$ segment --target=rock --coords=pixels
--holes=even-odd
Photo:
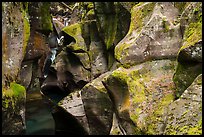
[[[84,105],[84,108],[89,126],[89,134],[92,135],[109,135],[112,125],[113,112],[113,108],[112,103],[108,95],[106,90],[101,82],[101,80],[105,79],[107,77],[108,73],[106,73],[91,82],[93,83],[88,84],[84,87],[83,87],[81,91],[82,101]]]
[[[90,71],[86,70],[81,63],[78,57],[71,52],[67,53],[65,52],[67,51],[61,51],[57,56],[55,61],[56,63],[55,68],[57,71],[57,77],[59,82],[61,83],[65,82],[63,83],[74,81],[76,83],[80,82],[81,81],[89,82],[90,80]],[[71,82],[70,85],[71,87]]]
[[[38,59],[42,57],[43,56],[47,57],[45,56],[48,54],[49,50],[49,48],[47,44],[46,43],[45,35],[42,34],[38,32],[34,31],[32,31],[30,37],[28,45],[26,49],[26,54],[24,60],[25,61]]]
[[[110,130],[110,135],[123,135],[123,134],[120,129],[119,127],[117,118],[116,117],[114,112],[113,117],[113,121],[111,131]]]
[[[173,25],[173,22],[176,20],[179,13],[177,9],[170,3],[141,3],[143,4],[138,4],[133,7],[131,13],[131,22],[129,31],[125,38],[120,41],[116,46],[115,51],[115,58],[122,64],[126,67],[128,67],[150,60],[159,59],[176,58],[178,52],[181,46],[182,37],[179,25]]]
[[[31,82],[32,74],[32,68],[33,64],[29,62],[22,62],[21,68],[20,71],[20,79],[23,86],[27,89]]]
[[[41,2],[35,3],[37,2],[32,2],[27,6],[29,6],[28,9],[30,17],[31,22],[30,23],[33,30],[38,30],[36,31],[40,32],[45,35],[48,36],[49,34],[53,29],[52,23],[51,19],[52,20],[50,12],[49,13],[50,7],[50,2]]]
[[[75,54],[77,58],[78,57],[80,60],[81,64],[85,69],[90,71],[91,67],[90,61],[89,54],[85,52],[83,53],[77,53],[73,52],[74,56]]]
[[[115,61],[114,55],[114,51],[115,45],[117,45],[120,40],[127,34],[129,28],[130,22],[130,14],[120,3],[108,2],[94,2],[94,12],[97,23],[97,27],[100,33],[99,34],[100,36],[103,40],[105,44],[107,52],[108,62],[108,70],[112,66]],[[125,17],[125,21],[124,19]]]
[[[28,9],[24,9],[22,3],[19,3],[15,5],[14,3],[4,3],[2,9],[2,41],[2,62],[3,60],[2,68],[3,75],[2,83],[4,87],[5,83],[5,75],[6,77],[10,77],[12,78],[10,82],[17,79],[21,64],[22,61],[25,55],[27,44],[30,34],[30,27],[27,13],[26,10]]]
[[[110,73],[111,72],[107,72],[83,87],[82,90],[72,92],[66,97],[58,103],[59,107],[62,107],[70,115],[72,115],[88,135],[107,135],[109,134],[111,129],[112,123],[113,110],[111,101],[108,95],[106,90],[101,81],[102,80],[106,78]],[[97,125],[94,123],[97,122]],[[57,123],[60,121],[56,121]]]
[[[64,108],[57,106],[55,106],[52,110],[52,114],[55,121],[55,135],[87,135],[86,131],[84,129],[77,120],[74,116],[67,112],[66,111]]]
[[[182,46],[179,50],[177,60],[178,58],[178,65],[176,69],[176,71],[173,78],[176,85],[177,91],[177,98],[179,98],[182,93],[186,90],[198,75],[202,73],[202,28],[202,3],[194,3],[192,2],[186,7],[187,9],[183,11],[181,18],[181,25],[184,29],[183,34],[183,41]]]
[[[20,82],[19,77],[20,70],[23,59],[25,55],[26,48],[30,33],[30,28],[27,11],[27,3],[23,3],[5,2],[2,5],[2,135],[21,135],[25,134],[26,125],[25,124],[25,110],[26,90]]]
[[[73,51],[87,51],[87,48],[84,40],[82,36],[82,23],[76,23],[65,27],[61,30],[70,36],[74,38],[74,43],[70,43],[69,45],[66,46],[68,47]]]
[[[116,117],[118,121],[119,127],[123,134],[134,134],[134,131],[135,125],[130,118],[129,112],[130,106],[130,101],[128,88],[127,81],[124,80],[128,77],[120,77],[116,71],[114,71],[103,83],[108,92],[114,106],[115,110]]]
[[[76,91],[71,93],[66,97],[64,98],[57,104],[69,113],[74,117],[75,117],[75,118],[87,134],[89,133],[89,123],[88,123],[84,108],[84,104],[83,104],[81,95],[81,91]]]
[[[120,125],[125,129],[127,133],[126,134],[157,134],[162,134],[164,130],[165,120],[165,114],[166,116],[165,108],[174,100],[174,96],[175,88],[172,78],[174,73],[174,69],[176,65],[176,61],[166,60],[159,60],[155,61],[151,61],[136,65],[128,69],[121,67],[113,71],[111,75],[107,79],[105,82],[110,95],[112,100],[114,100],[116,109],[117,109],[119,117],[123,118],[129,125],[132,125],[132,132],[130,126],[124,125]],[[135,124],[129,124],[128,120],[130,120]]]
[[[115,2],[95,2],[94,5],[95,9],[94,9],[98,20],[97,23],[102,39],[103,38],[106,45],[106,49],[109,49],[112,45],[114,41],[116,33],[117,25],[117,16],[116,9],[114,3]]]
[[[176,92],[176,97],[179,98],[183,92],[184,92],[186,88],[187,89],[198,75],[202,73],[202,63],[190,63],[186,62],[182,63],[178,63],[178,66],[177,64],[176,70],[173,77],[173,80],[176,86],[177,91]]]
[[[178,62],[195,62],[202,63],[202,41],[197,41],[199,42],[195,43],[195,45],[187,47],[187,48],[182,49],[179,53],[178,58]]]
[[[193,82],[183,93],[179,99],[171,103],[168,108],[168,113],[166,116],[166,127],[164,133],[166,135],[201,135],[202,133],[202,74],[200,74]]]
[[[57,75],[60,75],[55,72],[57,71],[51,70],[50,70],[47,77],[41,84],[40,91],[41,89],[41,94],[45,96],[50,100],[55,103],[59,102],[61,100],[69,94],[75,87],[71,87],[75,85],[71,85],[67,86],[66,84],[68,83],[63,84],[65,83],[59,83],[61,82],[57,79],[61,79],[62,78],[60,77],[65,77],[67,76],[62,73],[60,76]],[[66,81],[64,82],[69,82],[70,84],[70,81]],[[58,78],[59,76],[60,78]]]
[[[99,33],[97,29],[96,22],[91,22],[90,27],[90,41],[91,39],[90,45],[90,49],[88,53],[89,53],[90,62],[91,66],[91,78],[92,80],[102,74],[108,71],[107,61],[105,49],[105,46],[101,40],[98,34]]]
[[[71,42],[67,47],[68,51],[69,51],[73,54],[80,60],[80,64],[86,69],[91,71],[91,78],[92,80],[97,77],[103,73],[107,71],[107,63],[105,55],[105,48],[103,43],[100,39],[96,25],[96,22],[94,21],[86,21],[88,22],[74,24],[70,26],[66,27],[62,30],[64,32],[70,36],[74,38],[74,42]]]
[[[130,12],[131,12],[131,10],[133,7],[134,6],[140,2],[120,2],[120,6],[121,5],[127,10]]]
[[[14,82],[11,82],[10,85],[11,86],[7,88],[3,87],[2,92],[2,132],[3,135],[21,135],[25,134],[26,127],[25,122],[25,107],[26,93],[26,89],[21,85]]]
[[[51,18],[52,20],[49,10],[50,3],[49,2],[43,3],[32,3],[32,2],[28,4],[28,9],[30,20],[30,27],[31,27],[30,31],[30,36],[27,48],[26,49],[26,54],[24,58],[24,61],[38,60],[39,68],[37,71],[37,73],[38,77],[42,77],[42,71],[45,61],[46,57],[47,57],[50,50],[48,46],[48,38],[49,34],[53,31],[52,23]]]

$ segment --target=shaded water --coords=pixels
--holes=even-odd
[[[26,109],[26,114],[25,118],[26,124],[26,135],[54,135],[55,133],[55,125],[54,120],[51,113],[50,107],[47,101],[43,98],[42,97],[39,91],[34,91],[31,93],[27,94]]]

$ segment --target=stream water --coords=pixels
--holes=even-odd
[[[54,135],[55,133],[55,126],[54,119],[53,119],[49,105],[46,99],[43,98],[40,92],[41,91],[32,91],[31,93],[27,94],[26,109],[26,114],[25,118],[26,122],[26,135]]]

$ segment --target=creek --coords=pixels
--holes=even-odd
[[[40,92],[41,91],[29,91],[31,92],[27,93],[26,106],[25,118],[26,124],[26,135],[54,135],[55,133],[55,125],[54,120],[52,116],[50,107],[48,101],[44,98],[42,96]]]

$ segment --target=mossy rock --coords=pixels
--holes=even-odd
[[[151,134],[149,135],[161,134],[163,133],[165,124],[165,116],[166,112],[165,109],[174,99],[175,86],[172,80],[173,75],[176,64],[176,60],[172,61],[173,60],[159,60],[157,61],[150,61],[131,67],[127,69],[121,67],[113,71],[111,75],[104,81],[107,85],[107,88],[112,96],[112,100],[116,101],[116,107],[118,110],[119,114],[126,110],[129,114],[130,118],[135,125],[133,128],[136,132],[126,132],[132,134]],[[127,114],[125,119],[129,119],[128,118]]]
[[[202,3],[200,2],[191,2],[185,10],[181,17],[181,25],[183,28],[183,45],[181,49],[181,50],[190,46],[192,46],[200,40],[202,39]]]
[[[106,49],[108,50],[112,45],[114,41],[116,33],[117,25],[117,18],[116,5],[114,5],[114,2],[94,2],[95,6],[94,8],[97,21],[98,28],[102,38],[103,38],[106,45]]]
[[[2,94],[4,95],[1,97],[6,98],[10,98],[11,99],[10,101],[7,99],[5,100],[5,104],[3,103],[4,104],[3,107],[8,108],[9,106],[8,107],[9,102],[13,102],[12,103],[12,107],[15,108],[16,106],[15,107],[15,102],[19,100],[25,99],[26,91],[26,89],[22,86],[14,82],[11,82],[10,85],[10,87],[6,89],[7,88],[3,88]]]
[[[178,62],[194,62],[201,63],[202,61],[202,40],[200,40],[193,45],[187,47],[180,50],[177,58]]]
[[[48,36],[51,31],[53,30],[52,19],[51,15],[49,11],[50,11],[50,2],[40,2],[36,3],[34,2],[30,2],[28,6],[28,9],[30,17],[31,23],[30,21],[32,28],[32,30],[36,30]]]
[[[185,63],[181,62],[183,63],[178,63],[175,73],[173,77],[173,80],[176,86],[176,97],[179,98],[182,94],[191,84],[198,75],[202,73],[202,63],[193,63],[195,62],[190,63],[186,62]]]
[[[67,46],[68,47],[72,50],[75,51],[80,50],[87,51],[87,50],[84,39],[83,40],[82,33],[82,23],[75,23],[77,24],[73,24],[69,26],[63,28],[62,31],[69,35],[69,36],[73,37],[75,41]]]
[[[201,135],[202,133],[202,74],[198,76],[193,82],[184,92],[180,98],[171,103],[167,109],[168,112],[167,113],[166,117],[167,117],[166,121],[166,125],[164,133],[166,135]]]
[[[20,2],[18,3],[5,3],[2,21],[2,40],[3,38],[2,45],[2,57],[3,65],[2,67],[3,71],[3,75],[2,75],[4,80],[3,85],[7,78],[5,77],[10,77],[11,80],[8,82],[11,82],[18,79],[18,74],[20,69],[21,63],[25,55],[26,50],[30,33],[30,27],[28,14],[27,7],[27,3],[24,4]]]
[[[9,87],[3,87],[2,94],[2,117],[3,121],[2,122],[2,134],[7,135],[21,135],[25,133],[25,107],[26,93],[26,89],[22,86],[21,85],[14,82],[11,82]]]
[[[177,68],[174,75],[174,81],[176,85],[177,91],[177,98],[186,90],[198,75],[202,73],[202,23],[202,3],[198,2],[199,3],[189,3],[188,9],[185,10],[182,17],[183,21],[185,17],[187,17],[187,21],[185,22],[181,22],[182,24],[186,26],[185,29],[184,34],[182,47],[179,50],[177,59],[179,63],[178,64]]]
[[[128,34],[116,45],[115,50],[115,56],[116,60],[120,62],[123,66],[127,68],[150,60],[165,59],[169,59],[176,58],[179,50],[182,45],[182,37],[179,25],[173,25],[173,22],[177,17],[179,13],[177,8],[174,7],[172,3],[150,3],[146,2],[144,3],[138,4],[133,7],[131,13],[131,22]]]

